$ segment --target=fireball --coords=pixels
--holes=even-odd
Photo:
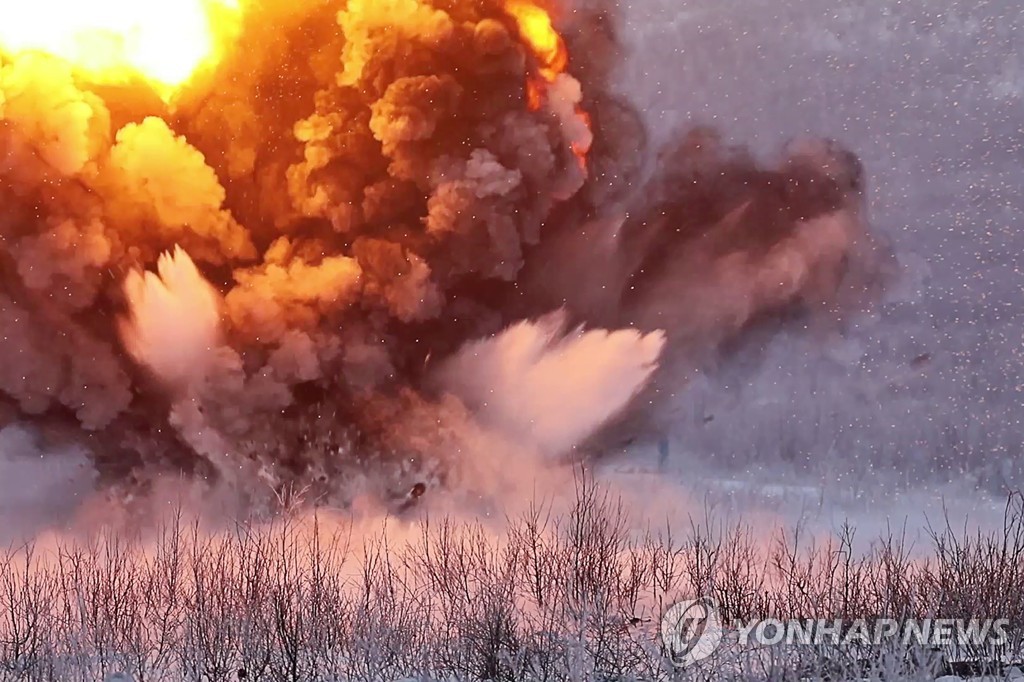
[[[165,96],[184,84],[199,67],[216,60],[221,50],[222,37],[237,22],[239,10],[238,0],[91,0],[32,0],[0,13],[0,53],[12,55],[30,51],[40,51],[66,60],[86,77],[100,83],[117,83],[132,77],[141,77],[152,84],[156,90]]]

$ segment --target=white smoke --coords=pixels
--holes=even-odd
[[[440,384],[468,405],[485,425],[515,442],[527,443],[541,453],[549,456],[568,453],[603,424],[622,410],[647,382],[656,368],[665,340],[662,331],[644,334],[632,329],[612,331],[602,330],[567,329],[564,312],[559,311],[537,321],[525,321],[515,324],[497,336],[468,343],[439,370]]]
[[[173,253],[165,253],[158,260],[157,273],[132,271],[125,280],[124,289],[130,308],[129,318],[122,323],[121,329],[126,348],[137,361],[152,370],[156,376],[171,386],[182,389],[193,386],[204,378],[219,342],[220,296],[203,277],[185,251],[177,246]]]

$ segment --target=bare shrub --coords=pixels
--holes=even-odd
[[[446,518],[422,520],[415,539],[396,542],[388,527],[354,540],[350,528],[294,513],[213,533],[178,512],[149,534],[135,537],[102,532],[88,539],[68,539],[45,551],[29,544],[0,552],[0,680],[150,680],[312,682],[347,680],[382,682],[398,679],[539,680],[794,679],[922,675],[955,668],[962,659],[990,669],[1020,654],[1024,607],[1024,498],[1013,494],[1007,503],[1004,527],[993,533],[956,531],[950,524],[931,530],[931,553],[913,556],[903,532],[890,531],[858,554],[851,526],[826,541],[810,539],[800,527],[779,530],[769,543],[743,523],[726,525],[708,508],[683,531],[669,527],[637,531],[620,501],[585,476],[578,477],[575,503],[562,515],[538,501],[497,534],[481,525]],[[906,651],[893,644],[744,650],[727,642],[709,665],[676,671],[662,653],[657,636],[661,615],[676,598],[699,595],[713,597],[725,622],[758,618],[1009,618],[1011,639],[1001,650]]]

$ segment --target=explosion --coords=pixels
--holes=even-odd
[[[591,71],[587,92],[572,72],[568,48],[547,11],[525,0],[326,0],[255,3],[241,8],[225,0],[160,4],[107,0],[99,6],[0,11],[0,357],[0,423],[30,424],[54,442],[71,440],[89,449],[107,489],[139,494],[168,474],[191,476],[249,503],[270,503],[298,490],[310,501],[346,506],[362,494],[407,505],[409,491],[479,485],[483,475],[501,486],[507,459],[542,466],[599,449],[603,437],[658,414],[660,387],[679,382],[678,367],[703,366],[757,324],[812,315],[826,318],[852,308],[868,288],[871,239],[861,213],[863,178],[857,157],[826,140],[791,145],[776,166],[763,168],[704,129],[686,132],[613,202],[600,181],[630,163],[618,151],[647,155],[624,125],[629,108],[610,109],[609,79]],[[101,86],[130,72],[157,92],[176,87],[172,115],[121,89]],[[583,161],[589,153],[603,177],[588,177]]]
[[[220,51],[219,39],[237,20],[238,0],[184,0],[171,2],[158,0],[99,0],[88,2],[61,0],[39,0],[2,13],[0,24],[0,50],[12,55],[33,51],[43,52],[63,59],[91,80],[100,83],[118,83],[137,75],[150,82],[165,94],[185,83],[200,66],[215,61]]]

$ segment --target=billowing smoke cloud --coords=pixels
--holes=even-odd
[[[0,388],[10,421],[36,421],[46,432],[87,444],[106,485],[143,489],[163,472],[185,472],[253,501],[300,493],[305,499],[349,504],[363,492],[408,504],[429,484],[465,485],[484,441],[557,459],[617,419],[657,413],[657,393],[759,324],[801,312],[826,318],[858,307],[870,283],[871,242],[860,208],[864,180],[856,157],[832,143],[811,140],[789,147],[777,167],[763,168],[707,130],[687,131],[670,150],[645,150],[637,116],[610,92],[606,62],[615,42],[572,53],[566,72],[561,39],[522,19],[523,1],[323,0],[297,9],[287,2],[245,5],[237,39],[216,66],[200,73],[166,106],[140,83],[95,85],[60,59],[36,53],[0,54],[0,357]]]

